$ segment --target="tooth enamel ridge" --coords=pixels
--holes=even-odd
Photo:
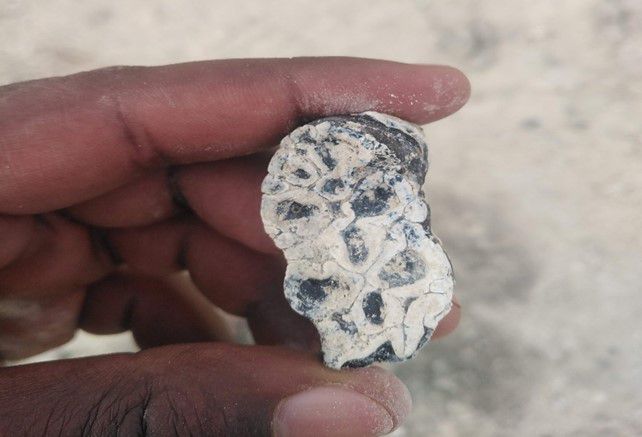
[[[394,117],[374,112],[324,118],[298,128],[283,139],[268,168],[268,176],[263,180],[261,214],[266,231],[285,255],[288,265],[284,282],[284,293],[293,309],[313,322],[320,334],[325,365],[334,368],[365,366],[376,361],[399,361],[411,358],[430,338],[438,323],[450,310],[454,282],[451,264],[430,228],[430,213],[422,188],[428,167],[427,146],[419,127]]]

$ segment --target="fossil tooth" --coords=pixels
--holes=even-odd
[[[451,264],[430,228],[430,213],[422,188],[428,167],[427,146],[419,127],[394,117],[374,112],[323,118],[298,128],[283,139],[269,166],[262,188],[261,214],[266,231],[283,251],[288,263],[284,285],[284,293],[292,308],[312,321],[320,334],[324,359],[327,366],[335,368],[364,366],[376,361],[398,361],[411,358],[429,339],[438,323],[450,310],[454,282]]]

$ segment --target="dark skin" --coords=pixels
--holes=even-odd
[[[112,68],[0,87],[0,356],[10,360],[28,357],[67,342],[78,328],[100,334],[131,330],[143,350],[135,354],[117,354],[0,369],[0,435],[42,434],[133,435],[267,435],[284,432],[275,423],[294,419],[278,409],[286,397],[317,387],[344,387],[375,401],[393,419],[388,429],[399,425],[410,408],[404,386],[387,371],[372,369],[336,371],[325,368],[318,359],[318,338],[310,324],[290,310],[280,291],[285,265],[281,255],[263,231],[259,216],[260,186],[271,150],[293,127],[322,116],[376,110],[424,125],[459,110],[469,96],[469,81],[454,68],[348,58],[283,59],[211,61],[149,68],[136,67]],[[248,318],[257,346],[233,346],[211,305]],[[375,414],[353,402],[349,420],[334,427],[333,435],[368,435],[383,431],[370,425]],[[437,338],[453,330],[460,318],[457,304],[434,333]],[[289,425],[290,435],[323,430],[299,417]],[[197,290],[175,275],[184,269],[190,273]]]

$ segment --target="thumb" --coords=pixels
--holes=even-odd
[[[388,433],[398,426],[409,413],[411,402],[407,389],[390,373],[378,368],[338,371],[325,368],[311,356],[276,347],[242,346],[203,343],[155,348],[135,354],[123,354],[12,367],[0,370],[0,435],[32,434],[37,435],[113,435],[294,436],[373,436]]]

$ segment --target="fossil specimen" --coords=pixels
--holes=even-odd
[[[293,309],[311,320],[320,334],[325,364],[333,368],[365,366],[375,361],[397,361],[411,358],[430,338],[438,322],[450,310],[453,286],[453,276],[450,262],[430,228],[430,213],[422,188],[428,167],[427,146],[419,127],[394,117],[374,112],[320,119],[298,128],[283,139],[270,164],[262,186],[263,195],[261,213],[266,231],[283,251],[288,263],[284,285],[285,295]]]

